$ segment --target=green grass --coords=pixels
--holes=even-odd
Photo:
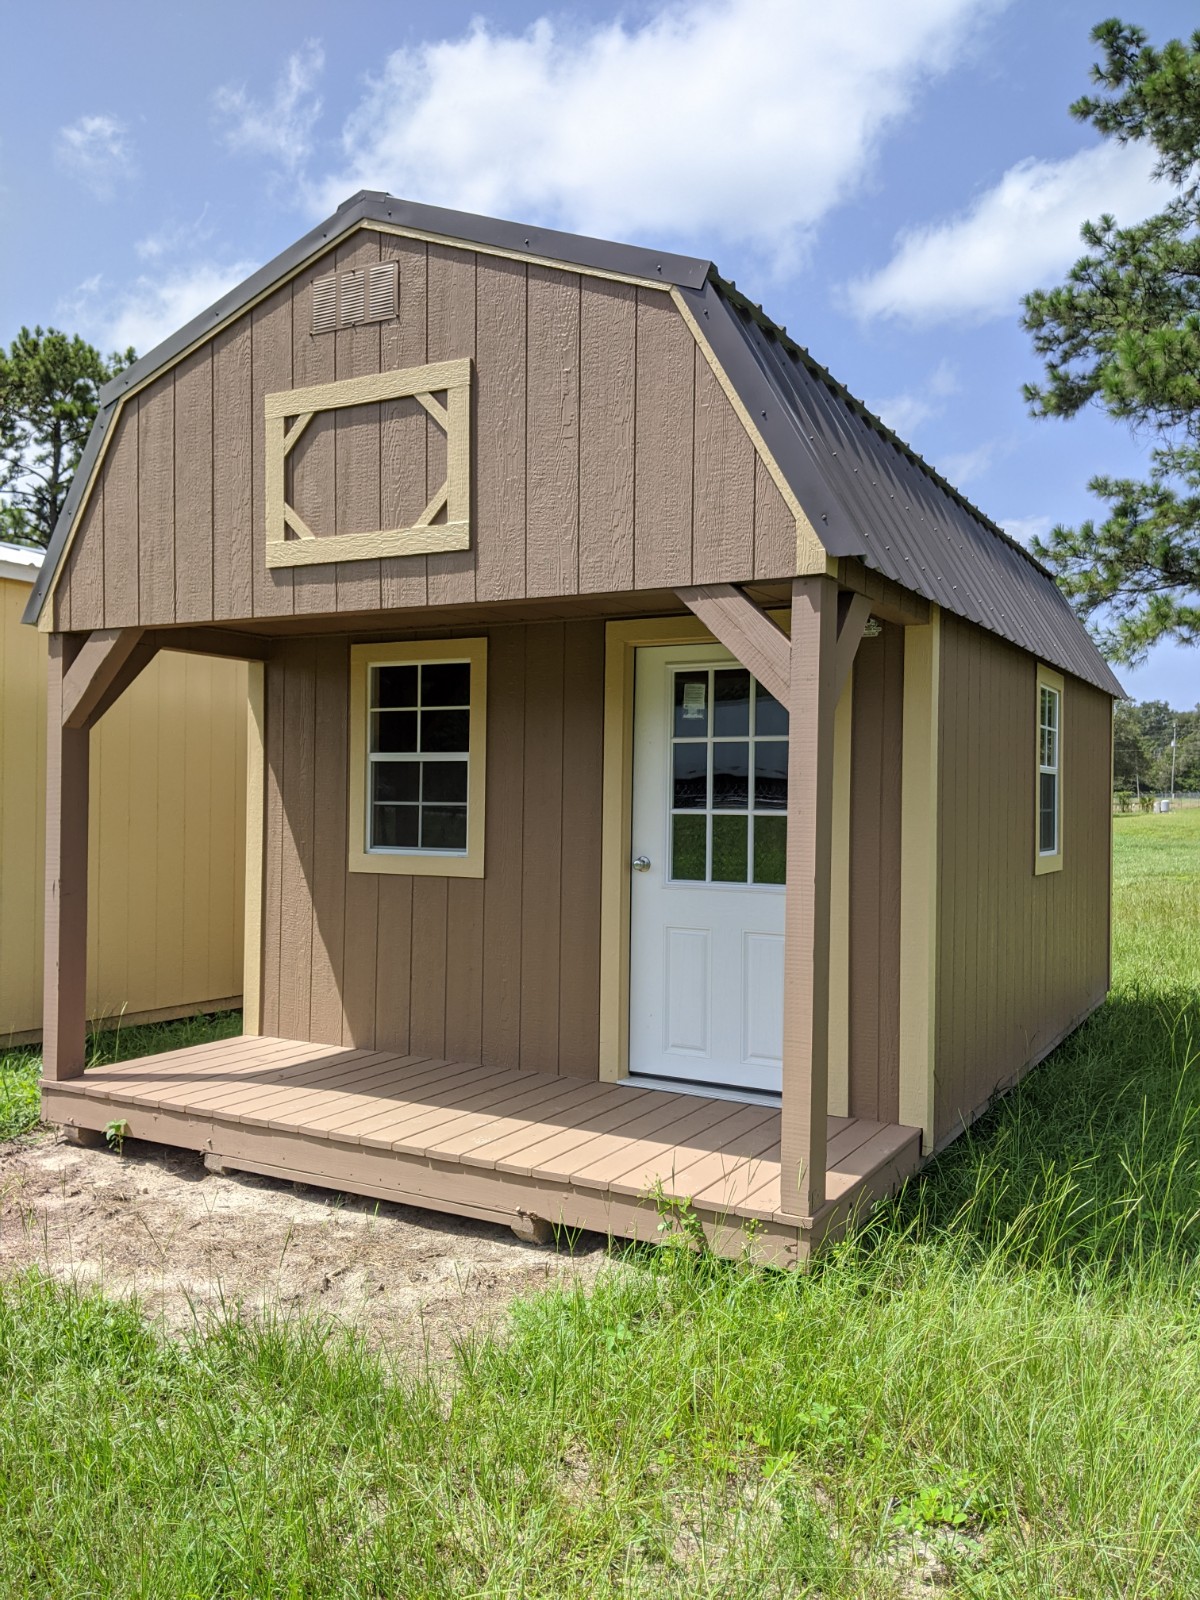
[[[344,1332],[297,1321],[247,1324],[233,1314],[175,1344],[160,1338],[132,1309],[26,1277],[0,1290],[0,1594],[31,1597],[586,1596],[908,1596],[923,1592],[913,1561],[937,1560],[941,1595],[979,1597],[1195,1597],[1200,1589],[1200,945],[1194,902],[1200,870],[1200,813],[1117,820],[1117,979],[1110,1004],[901,1197],[807,1276],[768,1273],[668,1250],[633,1252],[591,1292],[546,1292],[516,1305],[506,1337],[465,1343],[450,1381],[396,1371]]]
[[[88,1035],[88,1066],[95,1066],[144,1056],[241,1033],[241,1012],[229,1012],[211,1015],[200,1015],[176,1021],[107,1028]],[[41,1055],[37,1046],[0,1048],[0,1140],[14,1139],[35,1129],[39,1118],[38,1082],[41,1070]]]

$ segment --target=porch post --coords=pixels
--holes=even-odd
[[[85,1066],[89,767],[89,727],[64,727],[64,679],[80,648],[81,639],[56,632],[50,636],[47,707],[43,1052],[43,1077],[56,1080],[80,1076]]]
[[[807,576],[793,581],[789,707],[790,717],[784,980],[784,1025],[781,1122],[781,1209],[801,1218],[813,1218],[825,1201],[827,1135],[832,812],[838,584],[827,576]]]

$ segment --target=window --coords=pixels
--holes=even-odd
[[[350,869],[357,871],[450,876],[482,876],[485,754],[486,640],[470,639],[352,647],[351,678]]]
[[[677,669],[673,675],[671,746],[671,881],[779,885],[785,882],[788,748],[788,711],[742,667]]]
[[[1041,873],[1062,869],[1061,749],[1063,681],[1060,675],[1040,666],[1037,675],[1037,764],[1035,872]]]

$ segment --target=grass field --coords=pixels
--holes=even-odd
[[[0,1593],[13,1596],[316,1597],[901,1596],[932,1592],[963,1597],[1195,1597],[1200,1591],[1200,812],[1117,820],[1116,984],[1110,1004],[900,1198],[808,1276],[771,1274],[666,1249],[632,1254],[590,1293],[548,1293],[517,1305],[506,1337],[463,1347],[452,1383],[393,1371],[345,1333],[308,1324],[246,1325],[233,1316],[181,1343],[166,1343],[132,1310],[27,1277],[0,1288]]]

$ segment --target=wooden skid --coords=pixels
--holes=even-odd
[[[755,1258],[776,1266],[795,1264],[918,1166],[920,1131],[858,1119],[829,1118],[827,1203],[808,1230],[780,1207],[779,1111],[724,1100],[488,1067],[472,1063],[347,1049],[271,1038],[242,1037],[98,1069],[80,1078],[42,1084],[43,1116],[71,1130],[99,1130],[120,1119],[128,1136],[199,1150],[214,1169],[248,1171],[519,1227],[529,1232],[531,1220],[645,1241],[661,1237],[654,1192],[691,1202],[717,1252],[737,1257],[751,1245]]]

